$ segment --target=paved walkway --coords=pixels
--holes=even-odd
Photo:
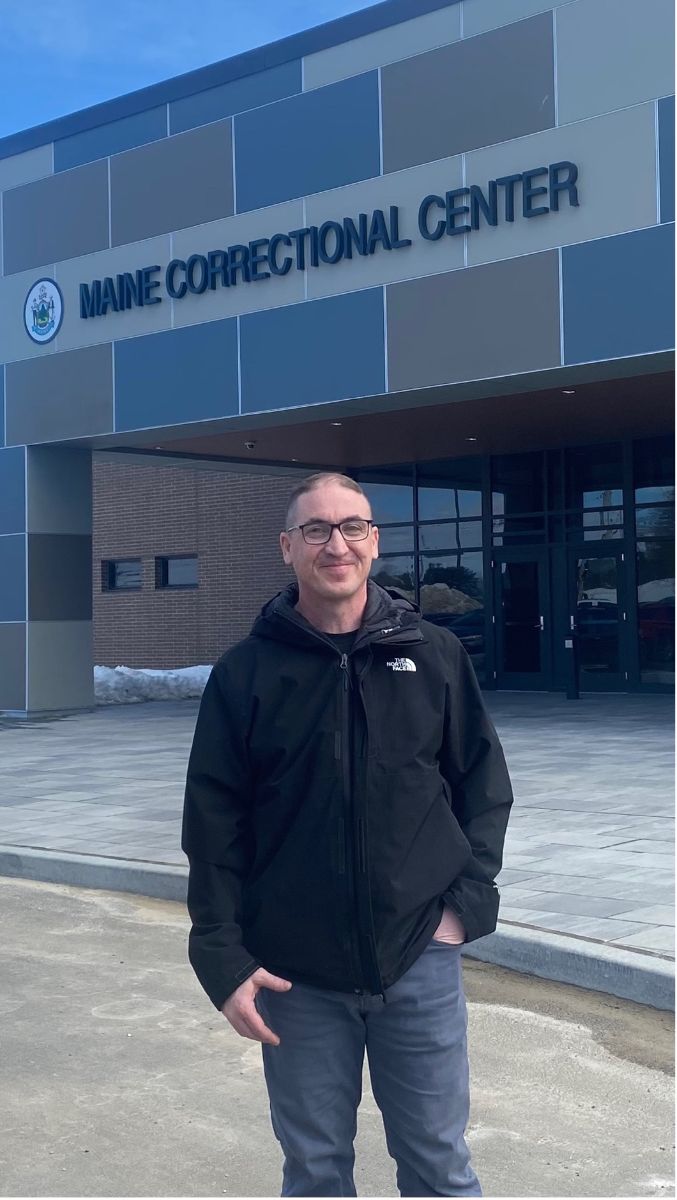
[[[673,705],[667,696],[588,696],[577,702],[546,694],[496,693],[486,696],[506,752],[516,794],[501,878],[503,927],[529,927],[664,958],[674,957],[674,907]],[[179,837],[184,774],[198,706],[196,701],[179,701],[101,708],[90,714],[27,724],[0,720],[0,844],[160,864],[184,864]]]

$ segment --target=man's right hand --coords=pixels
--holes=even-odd
[[[262,988],[283,992],[289,990],[292,985],[290,981],[278,977],[260,967],[241,984],[228,998],[224,1004],[221,1011],[238,1034],[249,1039],[278,1046],[280,1042],[279,1037],[266,1026],[255,1005],[256,994]]]

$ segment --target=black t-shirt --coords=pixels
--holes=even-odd
[[[341,653],[349,653],[352,649],[354,643],[357,636],[358,630],[354,630],[346,633],[331,633],[323,632],[323,636],[331,641]]]

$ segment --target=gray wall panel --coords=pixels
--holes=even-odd
[[[3,260],[5,275],[106,248],[109,244],[108,215],[108,168],[106,160],[50,176],[8,191],[3,196]]]
[[[6,370],[7,444],[46,442],[112,431],[113,399],[112,359],[111,345],[98,345],[81,349],[8,364]]]
[[[167,135],[167,110],[165,105],[142,111],[138,113],[56,141],[54,145],[54,171],[61,171],[160,139]]]
[[[24,621],[26,617],[26,536],[22,535],[14,535],[0,536],[0,622]]]
[[[554,124],[554,98],[552,16],[547,13],[386,66],[382,71],[383,169],[388,172],[518,137],[550,127]]]
[[[24,710],[26,695],[26,625],[22,622],[8,624],[0,623],[0,663],[3,667],[0,671],[0,710]]]
[[[92,536],[73,534],[35,534],[28,535],[28,620],[86,621],[92,619]]]
[[[36,446],[27,449],[27,475],[28,481],[27,524],[29,533],[72,533],[92,535],[92,456],[88,449]]]
[[[231,122],[227,120],[186,132],[116,156],[111,159],[111,225],[113,245],[136,241],[230,215],[233,208]]]
[[[0,160],[0,191],[20,186],[52,174],[52,142]]]
[[[237,212],[241,212],[365,179],[380,174],[378,81],[377,72],[371,72],[242,114],[234,119]]]
[[[237,328],[235,318],[191,326],[138,338],[131,338],[116,344],[115,363],[116,398],[116,431],[175,424],[237,414],[238,408]]]
[[[595,361],[648,353],[673,348],[675,319],[674,296],[674,224],[665,224],[648,229],[565,248],[562,252],[562,274],[564,329],[564,358],[567,363]]]
[[[89,708],[94,706],[94,696],[92,650],[92,623],[84,621],[39,621],[27,623],[28,663],[28,708],[33,712]]]
[[[0,535],[22,533],[26,531],[26,501],[25,488],[26,482],[25,451],[24,447],[11,447],[0,450]]]
[[[660,216],[661,223],[675,220],[675,96],[661,98],[658,103],[659,137]]]
[[[240,317],[242,412],[253,412],[306,405],[382,393],[385,389],[383,309],[383,291],[379,288]]]
[[[252,75],[247,75],[175,101],[169,107],[171,134],[181,132],[301,92],[301,60],[295,60]]]
[[[558,90],[558,123],[563,124],[674,93],[674,0],[604,0],[578,0],[555,10]]]
[[[393,391],[510,374],[556,366],[560,364],[558,252],[552,251],[498,262],[474,268],[391,285],[387,289],[389,369],[389,391]]]

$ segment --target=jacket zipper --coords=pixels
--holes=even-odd
[[[351,685],[347,653],[341,653],[340,666],[342,674],[342,726],[340,740],[340,746],[344,801],[347,821],[341,823],[341,832],[345,835],[346,827],[351,828],[353,823],[350,752],[349,736],[350,732],[350,710],[349,695]],[[357,916],[357,896],[355,878],[355,860],[354,853],[345,854],[346,847],[352,848],[352,840],[345,839],[344,850],[348,889]],[[360,960],[359,949],[356,945],[352,923],[348,930],[348,940],[353,971],[356,983],[362,984],[363,971]]]
[[[368,887],[366,833],[364,819],[356,814],[351,775],[349,732],[350,728],[350,695],[351,685],[347,653],[342,653],[340,664],[343,674],[343,714],[342,763],[345,801],[352,833],[351,844],[352,892],[358,931],[362,934],[360,895],[360,883],[365,893]],[[367,937],[371,962],[365,963],[361,947],[357,947],[357,958],[360,968],[360,982],[369,980],[374,994],[380,994],[385,1002],[385,996],[378,965],[370,913]],[[355,945],[351,930],[351,948]]]

